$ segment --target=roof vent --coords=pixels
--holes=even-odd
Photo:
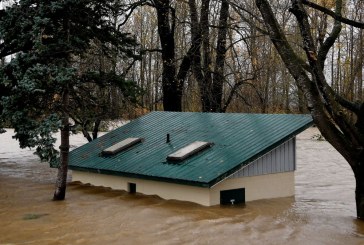
[[[142,140],[142,138],[127,138],[107,148],[102,151],[102,155],[114,155],[122,151],[127,149],[136,144],[141,142]]]
[[[176,161],[181,161],[203,150],[207,148],[212,146],[212,143],[208,142],[200,141],[196,141],[192,143],[167,156],[167,160]]]

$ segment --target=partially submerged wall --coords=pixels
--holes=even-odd
[[[133,183],[136,184],[136,192],[138,192],[147,195],[156,195],[167,200],[172,199],[177,200],[194,202],[206,206],[210,206],[209,188],[206,188],[176,184],[157,181],[146,180],[134,178],[129,178],[118,176],[108,175],[86,172],[72,170],[72,181],[79,181],[86,184],[87,183],[97,186],[109,187],[116,190],[122,190],[129,191],[129,183]]]
[[[288,197],[294,195],[294,188],[295,184],[294,177],[294,172],[287,172],[283,173],[269,174],[264,175],[248,177],[226,179],[214,186],[210,190],[210,205],[215,205],[220,204],[220,191],[224,190],[228,190],[241,188],[245,188],[245,201],[250,201],[262,199],[266,199],[282,197]]]
[[[249,201],[272,198],[292,196],[294,195],[294,172],[290,172],[248,177],[227,179],[219,183],[210,189],[208,188],[199,187],[184,185],[162,182],[117,176],[77,171],[73,170],[72,175],[73,181],[79,181],[86,184],[87,183],[97,186],[109,187],[113,189],[129,191],[129,184],[132,183],[136,185],[136,192],[142,193],[146,195],[157,195],[165,199],[170,199],[194,202],[205,206],[220,205],[220,191],[225,190],[241,188],[245,188],[245,200]]]

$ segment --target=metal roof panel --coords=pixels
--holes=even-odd
[[[182,112],[151,112],[105,135],[70,152],[70,169],[74,169],[150,179],[194,185],[211,186],[246,164],[271,150],[302,131],[312,124],[312,118],[308,115],[274,114],[211,113]],[[200,152],[176,164],[172,164],[166,160],[167,156],[195,141],[213,142],[214,146],[208,150]],[[99,152],[125,139],[134,137],[143,138],[143,143],[135,145],[127,150],[112,156],[101,156]],[[167,133],[170,135],[170,142],[166,142]]]

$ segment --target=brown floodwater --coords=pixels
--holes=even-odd
[[[319,132],[314,128],[310,128],[298,136],[297,149],[296,193],[294,197],[247,202],[245,206],[224,206],[204,207],[193,203],[163,200],[155,196],[134,195],[101,187],[96,187],[69,182],[66,200],[58,202],[51,201],[54,188],[55,170],[40,162],[30,149],[19,149],[16,141],[11,138],[12,130],[0,136],[0,244],[176,244],[349,244],[364,244],[364,222],[355,219],[354,187],[354,178],[349,166],[343,159],[327,142],[315,140],[311,137]],[[71,137],[71,142],[76,146],[86,142],[80,134]]]

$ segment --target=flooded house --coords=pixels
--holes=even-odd
[[[138,192],[148,195],[157,195],[165,199],[171,199],[194,202],[206,206],[222,204],[235,204],[253,200],[294,196],[294,172],[296,168],[296,145],[295,136],[313,124],[310,115],[270,114],[212,113],[182,112],[152,112],[104,135],[70,152],[70,162],[69,167],[72,171],[72,180],[134,193]]]

